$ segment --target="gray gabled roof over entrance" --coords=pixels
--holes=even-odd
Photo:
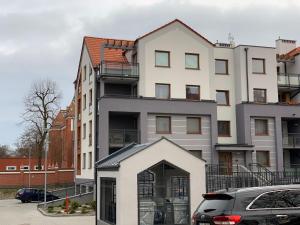
[[[158,140],[151,143],[139,144],[133,143],[125,147],[106,157],[97,162],[96,163],[96,168],[99,170],[115,170],[119,168],[120,164],[120,162],[153,145],[159,142],[164,139],[170,142],[176,146],[192,155],[189,151],[183,148],[175,143],[164,137],[162,137],[162,138]]]

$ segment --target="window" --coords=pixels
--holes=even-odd
[[[169,99],[170,97],[170,85],[168,84],[156,84],[155,87],[156,98],[163,99]]]
[[[84,65],[84,72],[83,70],[84,76],[84,82],[86,80],[87,70],[86,65]]]
[[[158,67],[170,67],[170,52],[168,51],[157,51],[156,49],[155,54],[155,66]]]
[[[191,53],[186,53],[185,56],[185,68],[188,69],[195,69],[199,70],[199,54]]]
[[[20,170],[27,171],[29,170],[29,166],[27,165],[22,165],[21,167],[20,165]]]
[[[258,136],[267,136],[268,134],[268,120],[266,119],[255,119],[255,135]]]
[[[44,166],[42,164],[40,167],[37,165],[35,165],[34,168],[34,170],[43,170],[44,168]]]
[[[138,185],[139,197],[143,199],[151,199],[154,195],[154,191],[155,177],[153,173],[147,170],[142,172],[138,175]]]
[[[116,224],[116,202],[117,198],[116,193],[116,180],[113,178],[100,178],[100,219],[111,224]]]
[[[83,126],[83,139],[87,138],[86,137],[86,123],[84,123]]]
[[[191,153],[198,158],[202,159],[202,150],[189,150],[190,152]]]
[[[6,166],[6,171],[16,171],[16,166]]]
[[[267,167],[271,166],[270,165],[270,156],[269,151],[256,151],[256,162],[262,166]]]
[[[257,74],[265,74],[265,59],[257,58],[252,58],[252,73]]]
[[[201,118],[193,117],[187,117],[187,134],[201,134]]]
[[[86,167],[86,153],[83,153],[83,169],[87,168]]]
[[[90,120],[89,123],[89,146],[93,145],[92,144],[92,120]]]
[[[156,119],[156,133],[161,134],[170,134],[171,132],[171,117],[167,116],[157,116]]]
[[[254,102],[257,103],[266,103],[266,89],[255,89],[253,90],[254,96]]]
[[[186,99],[193,100],[200,100],[200,86],[192,85],[186,85]]]
[[[215,74],[221,74],[228,75],[228,60],[220,59],[216,59],[215,62]]]
[[[83,97],[83,110],[87,109],[86,108],[86,94],[84,94]]]
[[[187,197],[188,189],[188,177],[184,176],[175,176],[171,177],[172,197],[178,198],[182,198]]]
[[[251,204],[249,208],[252,209],[258,209],[269,208],[273,208],[274,206],[274,201],[278,200],[278,192],[268,192],[270,193],[266,193],[261,196]]]
[[[228,106],[229,104],[229,91],[217,90],[216,93],[216,100],[218,105],[224,105]]]
[[[293,208],[300,207],[300,192],[297,190],[285,190],[283,191],[273,191],[262,195],[250,205],[249,209],[263,209],[267,208],[269,209],[273,208],[274,209],[278,209]]]
[[[89,169],[93,168],[92,167],[92,163],[93,165],[92,160],[92,152],[89,152]]]
[[[221,137],[229,137],[230,135],[230,121],[218,121],[218,136]]]
[[[93,98],[92,92],[92,89],[90,89],[89,92],[89,106],[93,105],[92,104]]]
[[[89,67],[89,82],[93,81],[92,80],[92,74],[93,72],[91,64]]]

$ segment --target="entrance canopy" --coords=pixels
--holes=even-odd
[[[188,151],[169,140],[165,138],[161,139],[152,143],[142,144],[131,144],[107,157],[97,163],[97,181],[98,187],[97,191],[98,219],[98,224],[138,225],[169,224],[180,224],[187,225],[191,223],[191,217],[196,208],[202,200],[202,194],[206,191],[205,178],[205,161],[198,158],[193,155]]]

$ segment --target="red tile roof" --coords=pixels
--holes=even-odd
[[[100,62],[100,51],[101,45],[108,42],[109,43],[115,42],[116,44],[117,45],[122,43],[125,44],[133,45],[135,41],[128,40],[110,39],[91,37],[84,37],[84,43],[86,44],[92,63],[94,67],[98,65]],[[124,53],[124,50],[118,49],[113,49],[105,48],[104,55],[104,60],[122,62],[127,62],[127,60],[123,53]]]
[[[286,54],[285,53],[285,58],[288,58],[289,59],[294,57],[299,54],[300,54],[300,47],[298,47],[292,50]]]

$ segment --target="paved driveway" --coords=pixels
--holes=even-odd
[[[63,217],[51,217],[43,216],[36,208],[37,203],[29,203],[23,204],[19,201],[15,200],[0,200],[0,225],[95,225],[95,216],[85,216]]]

